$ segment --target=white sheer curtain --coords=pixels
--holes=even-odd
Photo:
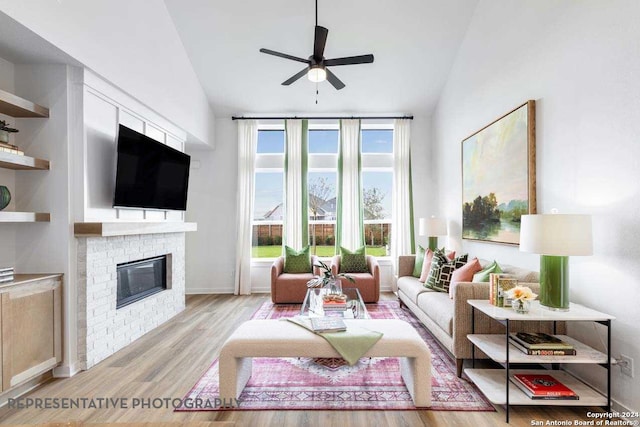
[[[285,233],[283,243],[298,251],[308,244],[308,219],[307,186],[307,121],[288,119],[286,123],[285,186],[285,210],[284,227]]]
[[[338,199],[336,245],[337,250],[341,246],[351,250],[355,250],[364,245],[361,172],[360,135],[360,120],[341,120],[340,127],[340,143],[338,163]]]
[[[235,295],[251,294],[251,289],[252,224],[254,201],[254,170],[257,144],[258,128],[256,120],[238,120],[238,175],[236,223],[237,227],[235,291]]]
[[[411,170],[410,139],[410,120],[404,119],[395,119],[394,124],[393,147],[394,164],[393,169],[393,188],[392,215],[391,250],[392,258],[396,264],[399,256],[413,253],[414,245]],[[397,264],[395,267],[397,272]]]

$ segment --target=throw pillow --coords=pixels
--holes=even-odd
[[[423,247],[419,245],[417,250],[415,259],[414,268],[412,275],[417,278],[421,277],[422,268],[425,260],[426,251]]]
[[[425,256],[421,273],[419,280],[421,283],[425,283],[428,277],[429,271],[430,271],[433,254],[433,250],[432,252],[431,249],[427,249]],[[451,251],[446,254],[450,261],[455,258],[456,251]],[[444,251],[444,247],[440,250]]]
[[[472,279],[473,282],[489,282],[489,275],[492,273],[502,273],[503,271],[495,260],[492,263],[479,272],[475,274]]]
[[[311,272],[311,266],[309,246],[307,246],[300,251],[296,251],[292,248],[288,246],[285,246],[285,252],[284,273],[296,274],[303,273],[307,273]]]
[[[350,251],[344,248],[345,247],[340,247],[341,255],[340,269],[340,273],[364,273],[368,272],[368,268],[366,258],[365,247],[363,246],[354,251]]]
[[[448,292],[449,286],[453,272],[457,269],[465,265],[467,261],[468,255],[465,254],[450,261],[444,253],[438,249],[434,253],[428,278],[424,286],[440,292]]]
[[[473,281],[474,274],[482,270],[482,266],[477,258],[475,258],[460,268],[454,271],[451,280],[449,288],[449,295],[452,300],[453,298],[453,290],[458,283],[463,282],[469,282]]]

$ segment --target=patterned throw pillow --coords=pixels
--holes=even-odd
[[[426,254],[425,249],[421,246],[419,245],[416,253],[413,274],[412,272],[413,277],[419,278],[421,275],[423,265],[425,260],[425,256]]]
[[[345,247],[340,247],[341,255],[340,269],[340,273],[364,273],[368,272],[368,269],[365,252],[365,247],[363,246],[354,251],[350,251],[344,248]]]
[[[454,271],[467,263],[468,253],[460,256],[451,261],[446,256],[441,250],[436,250],[433,257],[429,274],[424,286],[440,292],[448,292],[451,279]]]
[[[307,273],[311,272],[311,266],[309,246],[307,246],[300,251],[295,251],[292,247],[285,246],[285,252],[284,273],[298,274],[301,273]]]

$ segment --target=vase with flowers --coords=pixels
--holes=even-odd
[[[331,267],[326,263],[319,260],[316,266],[321,270],[321,275],[315,277],[307,282],[307,286],[310,288],[321,288],[325,289],[327,294],[335,294],[340,295],[342,292],[341,279],[345,279],[355,284],[353,277],[343,273],[335,274],[331,271]]]
[[[512,300],[512,308],[518,313],[524,314],[529,312],[531,303],[537,296],[529,287],[523,286],[517,286],[507,291],[506,292],[506,296]]]

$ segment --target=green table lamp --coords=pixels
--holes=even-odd
[[[429,218],[419,218],[419,236],[429,236],[429,242],[428,247],[434,252],[437,248],[437,244],[438,236],[447,236],[447,225],[446,220],[437,218],[434,215]]]
[[[559,214],[553,214],[522,215],[521,219],[520,240],[520,251],[540,254],[540,304],[544,307],[551,310],[569,311],[569,272],[568,257],[572,255],[577,256],[592,255],[592,233],[591,216],[587,215]]]

